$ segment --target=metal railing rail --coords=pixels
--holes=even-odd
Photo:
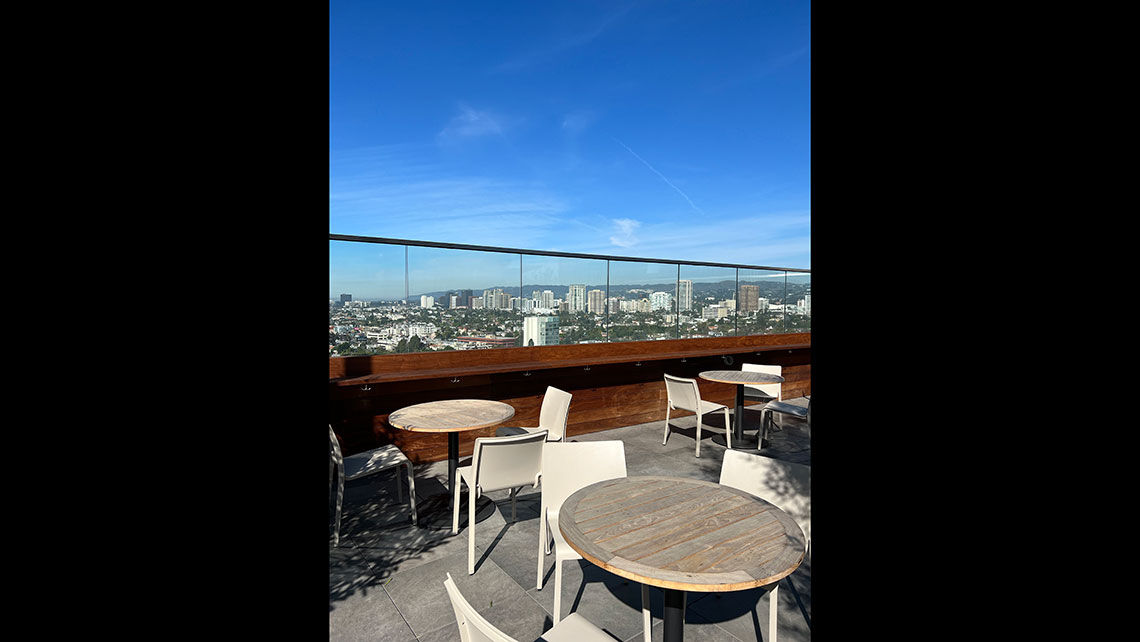
[[[811,269],[763,266],[729,263],[630,257],[580,253],[510,248],[441,242],[422,241],[376,237],[336,234],[329,233],[329,240],[348,241],[465,250],[570,258],[616,261],[674,264],[790,272],[810,273]]]

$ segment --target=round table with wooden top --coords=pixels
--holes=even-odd
[[[428,519],[420,518],[421,523],[432,528],[451,528],[450,504],[452,500],[459,458],[458,432],[490,427],[508,420],[516,413],[511,405],[497,401],[478,399],[455,399],[422,403],[402,408],[391,413],[387,422],[395,428],[412,432],[433,433],[448,433],[448,482],[446,494],[436,494],[426,499],[423,508],[418,509],[421,515],[427,515]],[[482,504],[477,511],[477,522],[491,514],[483,509],[494,504],[489,498],[481,497]],[[466,511],[462,511],[461,521],[466,519]]]
[[[589,485],[570,495],[561,506],[558,519],[559,529],[569,545],[586,560],[616,575],[664,590],[664,639],[668,642],[682,641],[685,591],[712,592],[738,591],[769,585],[769,642],[776,639],[777,582],[795,571],[804,558],[806,539],[794,519],[776,506],[742,490],[699,479],[658,476],[637,476],[609,480]]]
[[[785,379],[781,376],[767,373],[735,370],[713,370],[698,373],[700,378],[710,381],[735,385],[736,389],[733,433],[732,437],[735,443],[739,443],[741,448],[746,443],[751,443],[750,439],[746,440],[743,429],[744,390],[746,384],[760,384],[783,383]],[[756,448],[762,448],[762,435],[758,433]],[[720,435],[714,435],[713,441],[722,445]]]

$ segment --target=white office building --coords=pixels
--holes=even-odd
[[[678,280],[678,311],[687,311],[692,309],[692,280]]]
[[[557,345],[559,341],[559,318],[555,316],[531,316],[524,318],[523,333],[523,346]]]

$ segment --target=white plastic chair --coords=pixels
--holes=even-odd
[[[763,401],[782,400],[782,383],[772,383],[770,384],[744,384],[744,398]],[[747,372],[755,372],[782,376],[782,366],[776,365],[741,363],[742,371]]]
[[[406,466],[410,512],[412,523],[417,525],[413,468],[412,463],[396,445],[389,445],[344,457],[333,428],[329,425],[331,451],[330,462],[330,486],[332,482],[332,470],[334,466],[338,469],[337,481],[336,511],[333,547],[339,546],[339,532],[341,521],[343,494],[346,481],[351,481],[384,471],[397,466]],[[403,490],[399,475],[397,475],[397,490],[399,502],[403,502]]]
[[[775,413],[785,414],[806,420],[809,433],[811,426],[811,398],[808,397],[808,405],[806,408],[801,406],[780,401],[770,401],[761,408],[762,414],[761,419],[763,435],[767,433],[767,429],[774,421]]]
[[[468,485],[469,574],[475,573],[475,508],[477,498],[484,493],[497,490],[512,489],[510,497],[513,522],[516,518],[515,494],[513,490],[528,484],[538,487],[542,471],[542,449],[548,433],[543,431],[514,436],[476,438],[470,465],[457,468],[457,475],[454,486],[452,534],[458,534],[460,503],[460,491],[464,482]]]
[[[542,590],[544,554],[550,554],[552,541],[555,555],[554,600],[553,623],[559,625],[561,613],[562,561],[583,559],[564,539],[558,526],[558,515],[563,502],[576,491],[593,483],[627,477],[624,444],[621,440],[545,444],[543,452],[543,473],[540,512],[540,533],[536,588]],[[649,641],[651,629],[649,606],[648,586],[642,583],[642,601],[644,640]]]
[[[667,390],[668,404],[662,445],[666,445],[670,433],[669,424],[670,411],[679,409],[690,411],[695,413],[697,417],[696,430],[696,457],[700,457],[701,430],[703,423],[703,416],[708,413],[720,410],[724,412],[725,422],[727,447],[731,450],[731,430],[728,407],[723,405],[702,400],[696,380],[663,374]]]
[[[719,483],[747,492],[775,505],[792,517],[805,535],[805,558],[810,551],[811,534],[810,511],[810,467],[767,457],[745,453],[740,451],[725,450]],[[771,586],[769,594],[770,606],[768,640],[776,641],[778,582]],[[791,581],[788,577],[781,581]]]
[[[568,411],[572,396],[571,394],[549,385],[544,394],[540,412],[539,423],[538,427],[501,427],[497,429],[496,436],[505,436],[536,432],[542,430],[548,431],[547,441],[562,441],[564,437],[568,415]]]
[[[508,636],[480,615],[462,595],[449,573],[444,583],[457,621],[461,642],[518,642],[513,638]],[[549,642],[615,642],[614,638],[582,616],[575,613],[545,632],[540,639]]]

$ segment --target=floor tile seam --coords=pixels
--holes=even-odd
[[[413,637],[418,640],[420,636],[416,635],[415,629],[411,625],[407,618],[403,613],[398,605],[388,592],[387,585],[395,575],[394,572],[385,583],[381,587],[385,595],[403,621],[405,625],[412,634]]]

